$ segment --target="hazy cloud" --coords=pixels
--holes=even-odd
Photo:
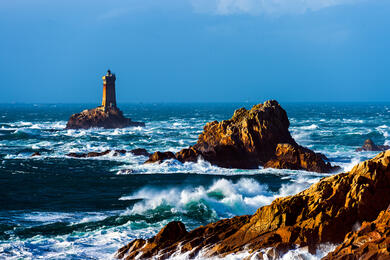
[[[264,14],[277,15],[293,13],[304,13],[308,11],[313,11],[332,6],[354,3],[362,0],[190,0],[195,12],[221,15],[240,14],[249,14],[253,15]]]

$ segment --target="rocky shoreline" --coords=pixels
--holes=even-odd
[[[353,252],[358,252],[361,246],[365,246],[364,253],[380,248],[384,255],[389,253],[388,225],[383,227],[384,217],[388,220],[388,213],[383,213],[378,217],[379,213],[387,208],[390,203],[390,150],[381,153],[372,159],[359,163],[349,172],[339,174],[324,178],[309,188],[295,195],[276,199],[270,205],[259,208],[253,216],[241,216],[212,223],[187,232],[182,222],[174,222],[169,224],[161,230],[159,234],[147,240],[136,239],[117,251],[117,257],[127,259],[146,259],[153,257],[160,259],[165,259],[175,253],[189,253],[189,257],[196,257],[201,250],[204,257],[221,256],[247,251],[252,255],[257,255],[263,249],[274,248],[277,253],[281,255],[291,249],[298,247],[308,247],[309,251],[314,253],[319,245],[325,243],[338,244],[344,242],[334,253],[340,259],[356,259],[346,257]],[[372,222],[372,224],[363,224],[361,230],[351,235],[347,235],[357,223]],[[353,244],[357,239],[367,233],[372,234],[362,242]],[[334,259],[331,252],[328,259]],[[378,232],[374,234],[369,232]]]
[[[200,157],[214,165],[226,168],[255,169],[260,166],[283,169],[302,170],[324,173],[334,172],[341,169],[337,166],[333,166],[328,162],[326,162],[326,156],[316,153],[309,149],[298,145],[292,137],[288,129],[290,124],[286,111],[280,105],[276,100],[270,100],[261,104],[255,105],[249,110],[242,108],[235,111],[231,119],[219,122],[215,121],[206,124],[203,131],[200,135],[196,144],[180,151],[175,154],[171,152],[155,152],[145,163],[161,162],[168,159],[176,159],[181,162],[195,162]]]

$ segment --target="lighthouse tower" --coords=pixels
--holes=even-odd
[[[115,74],[112,74],[110,70],[108,70],[106,75],[102,77],[103,81],[103,89],[102,106],[105,111],[108,108],[116,108],[116,101],[115,82],[116,78]]]

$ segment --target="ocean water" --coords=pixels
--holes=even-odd
[[[117,249],[136,238],[147,238],[157,233],[164,225],[173,220],[184,221],[188,230],[222,218],[254,213],[256,209],[271,202],[275,198],[297,193],[327,175],[302,171],[268,169],[244,170],[219,168],[204,161],[183,164],[176,161],[167,161],[161,164],[142,165],[147,157],[128,154],[121,156],[108,155],[96,158],[82,159],[68,158],[66,154],[73,152],[103,151],[107,149],[125,149],[146,148],[149,152],[170,150],[174,152],[195,143],[206,122],[230,118],[236,108],[244,107],[250,108],[254,104],[120,104],[124,114],[136,121],[147,122],[145,127],[119,129],[63,130],[70,115],[93,105],[36,105],[7,104],[0,105],[0,259],[111,259]],[[362,145],[365,139],[372,138],[376,144],[390,144],[390,104],[328,104],[288,103],[282,105],[287,112],[291,123],[290,131],[298,143],[325,154],[331,162],[348,170],[358,162],[373,157],[377,152],[355,152],[356,148]],[[316,259],[331,249],[333,245],[324,245],[324,250],[308,258]],[[294,257],[308,252],[293,250],[286,257]],[[41,152],[41,157],[31,157],[32,152]],[[231,256],[240,259],[243,255]]]

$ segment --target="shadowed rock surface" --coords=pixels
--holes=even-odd
[[[255,105],[249,110],[242,108],[235,111],[231,119],[219,122],[215,121],[206,124],[203,131],[200,135],[196,144],[188,148],[182,150],[175,155],[176,159],[182,162],[195,161],[200,157],[217,166],[228,168],[255,169],[261,166],[277,168],[300,170],[305,170],[319,172],[330,172],[339,170],[339,167],[333,167],[324,161],[324,156],[298,145],[292,137],[288,129],[290,124],[285,110],[274,99],[261,104]],[[156,162],[161,162],[163,159],[157,156],[149,157],[147,163]]]
[[[98,107],[96,108],[82,111],[81,113],[73,114],[70,118],[66,125],[66,129],[78,129],[101,128],[105,128],[109,129],[118,128],[123,128],[131,126],[145,126],[145,124],[141,122],[134,122],[130,119],[124,117],[122,111],[115,107],[109,108]]]
[[[381,212],[376,220],[372,222],[364,222],[359,230],[355,232],[351,232],[346,235],[344,242],[333,251],[323,258],[325,260],[337,260],[358,259],[362,260],[375,259],[390,259],[390,207],[386,210]]]
[[[390,149],[390,146],[386,145],[377,145],[370,139],[366,139],[368,140],[365,140],[364,144],[361,148],[357,148],[356,151],[384,151]]]
[[[193,258],[199,250],[204,250],[204,256],[221,256],[244,251],[248,251],[253,254],[260,250],[272,247],[280,254],[296,246],[302,247],[307,246],[310,252],[314,252],[320,243],[341,243],[347,233],[351,231],[356,222],[361,223],[365,221],[373,221],[382,210],[386,209],[390,202],[390,150],[381,153],[372,159],[358,164],[351,171],[324,178],[309,188],[295,195],[276,199],[270,205],[259,208],[254,215],[237,217],[223,220],[200,227],[185,234],[182,238],[167,244],[163,243],[154,245],[153,250],[149,250],[150,241],[156,241],[156,237],[146,240],[135,240],[130,243],[126,251],[117,256],[132,260],[136,256],[143,260],[153,256],[162,260],[175,253],[189,253]],[[162,256],[155,252],[163,252]]]

